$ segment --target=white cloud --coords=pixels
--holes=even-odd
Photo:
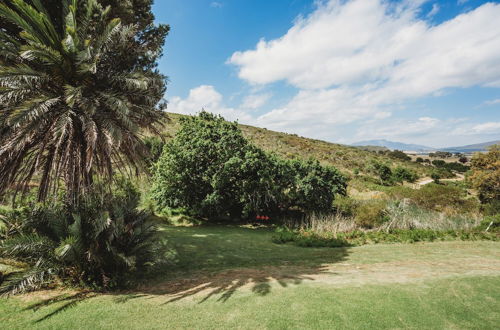
[[[211,2],[210,6],[214,8],[222,8],[223,6],[223,4],[222,3],[217,1],[212,1],[214,2]]]
[[[234,53],[228,61],[237,67],[239,77],[254,85],[264,85],[278,81],[284,81],[299,89],[298,93],[285,105],[262,116],[257,121],[260,125],[274,129],[292,131],[300,129],[302,134],[327,139],[331,137],[332,126],[360,121],[374,120],[389,116],[407,101],[430,95],[438,95],[446,88],[454,87],[489,86],[500,87],[500,4],[489,3],[437,25],[432,25],[418,17],[422,1],[403,1],[396,4],[380,0],[356,0],[348,1],[333,0],[318,4],[317,10],[307,17],[298,19],[284,36],[270,41],[260,40],[255,49]],[[431,124],[420,120],[408,127],[416,131]],[[436,4],[431,11],[434,15],[439,8]]]
[[[450,140],[450,144],[499,127],[482,126],[490,123],[472,125],[445,119],[425,117],[412,120],[394,118],[394,113],[408,107],[408,101],[423,97],[440,95],[448,88],[465,88],[473,86],[500,87],[500,4],[488,3],[436,25],[430,24],[420,15],[422,0],[404,0],[395,3],[383,0],[319,1],[317,9],[307,17],[297,19],[287,33],[274,40],[260,40],[254,49],[234,53],[227,62],[237,67],[239,77],[252,85],[250,95],[244,98],[238,109],[225,106],[222,95],[212,86],[200,86],[191,90],[187,98],[173,97],[170,102],[169,111],[193,114],[203,109],[221,114],[231,120],[238,119],[244,122],[272,129],[296,133],[306,136],[331,140],[346,138],[346,129],[350,137],[408,139],[435,145]],[[265,105],[271,96],[267,91],[268,84],[283,81],[298,89],[296,95],[282,105],[259,117],[253,117],[252,111]],[[435,3],[428,15],[435,15],[440,7]],[[500,100],[490,100],[486,105],[497,104]]]
[[[436,15],[439,11],[440,10],[440,6],[436,3],[434,3],[431,9],[427,15],[427,17],[432,17]]]
[[[484,102],[483,105],[489,106],[493,105],[500,104],[500,99],[492,99],[494,100],[489,100]]]
[[[355,136],[359,139],[372,139],[376,138],[378,139],[382,138],[400,140],[405,140],[419,136],[432,133],[439,129],[442,130],[444,125],[445,126],[449,124],[436,118],[428,117],[422,117],[415,120],[397,120],[391,123],[388,123],[384,125],[369,125],[361,127]]]
[[[500,134],[500,122],[488,122],[481,124],[477,125],[472,128],[472,132],[476,134]]]
[[[306,19],[300,19],[283,37],[266,42],[262,39],[254,50],[234,53],[229,61],[239,67],[239,76],[253,84],[263,84],[284,80],[301,89],[327,88],[338,85],[372,82],[392,88],[396,85],[410,95],[419,95],[431,93],[445,87],[461,87],[490,83],[499,79],[500,71],[500,6],[490,3],[436,26],[431,26],[415,17],[418,11],[415,7],[405,7],[397,12],[388,2],[377,0],[354,0],[345,3],[333,0],[319,8]]]
[[[241,106],[244,109],[257,109],[265,105],[272,96],[272,94],[270,93],[264,93],[260,94],[252,94],[245,97]]]
[[[224,106],[222,95],[216,91],[214,87],[209,85],[203,85],[190,90],[188,97],[185,99],[178,97],[173,97],[169,102],[167,109],[170,112],[192,115],[198,113],[203,109],[206,111],[221,115],[228,120],[238,120],[247,121],[251,119],[251,116],[239,110]]]

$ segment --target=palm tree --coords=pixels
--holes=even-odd
[[[15,294],[35,290],[46,286],[58,279],[78,285],[83,284],[97,286],[101,288],[111,288],[125,284],[135,271],[142,271],[160,263],[162,245],[156,238],[156,227],[148,221],[149,216],[147,212],[137,210],[140,194],[126,182],[122,182],[120,186],[114,188],[119,192],[114,195],[104,195],[92,192],[84,196],[76,208],[58,203],[41,204],[6,215],[7,222],[19,224],[14,229],[17,233],[6,238],[0,245],[0,257],[14,259],[22,262],[27,266],[5,276],[4,283],[0,283],[0,294]]]
[[[120,54],[131,45],[135,35],[135,27],[122,25],[119,19],[109,19],[109,8],[105,9],[94,0],[60,0],[63,25],[52,23],[62,21],[51,16],[40,0],[31,0],[29,5],[25,0],[12,0],[8,5],[0,3],[0,18],[19,27],[23,31],[17,36],[0,28],[0,195],[10,189],[24,194],[34,178],[38,183],[38,201],[45,200],[64,185],[69,202],[76,203],[82,193],[88,192],[95,178],[111,180],[114,169],[127,170],[140,170],[147,151],[142,142],[141,133],[148,129],[156,132],[162,116],[160,111],[155,108],[159,100],[157,96],[164,90],[164,81],[159,73],[133,68],[124,72],[117,64],[120,60]]]

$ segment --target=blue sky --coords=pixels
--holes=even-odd
[[[469,144],[500,139],[500,3],[475,0],[433,1],[417,0],[397,1],[361,0],[342,1],[284,0],[275,1],[253,0],[157,0],[154,9],[157,21],[170,24],[172,29],[165,46],[165,54],[158,68],[170,78],[166,98],[169,102],[169,111],[193,115],[202,109],[221,114],[228,119],[252,125],[340,143],[348,143],[371,139],[384,139],[439,147]]]

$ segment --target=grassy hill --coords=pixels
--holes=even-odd
[[[404,161],[390,158],[384,155],[380,155],[374,152],[363,150],[357,147],[327,142],[325,141],[307,138],[292,134],[283,133],[247,125],[240,125],[244,135],[256,145],[265,150],[289,159],[298,158],[304,159],[313,158],[318,160],[325,165],[330,165],[334,166],[350,177],[357,168],[361,173],[365,167],[371,160],[375,160],[386,163],[393,167],[398,166],[403,166],[412,169],[422,176],[430,175],[431,168],[409,161]],[[167,113],[171,121],[165,125],[164,136],[168,139],[174,137],[180,126],[179,119],[184,116],[179,114]]]
[[[362,169],[368,160],[375,159],[400,164],[402,162],[390,159],[385,156],[378,155],[355,147],[302,137],[295,134],[290,134],[273,131],[267,129],[241,124],[240,127],[246,137],[256,145],[267,151],[272,152],[289,159],[296,158],[314,158],[325,164],[332,165],[345,172],[351,173],[356,168]],[[173,137],[180,127],[179,120],[183,115],[169,113],[170,123],[166,125],[165,131],[167,139]],[[414,166],[409,162],[404,162],[407,165]]]

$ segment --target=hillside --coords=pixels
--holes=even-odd
[[[444,151],[453,152],[468,153],[480,151],[486,151],[488,147],[489,147],[496,144],[500,144],[500,140],[495,140],[497,141],[491,141],[482,143],[463,146],[456,147],[452,147],[441,149]]]
[[[240,125],[244,135],[256,145],[267,151],[272,152],[288,159],[297,158],[307,159],[312,157],[324,164],[331,165],[346,173],[351,173],[356,169],[362,170],[370,160],[376,160],[389,163],[393,166],[400,165],[411,168],[416,171],[421,175],[427,175],[429,172],[429,168],[413,162],[397,160],[352,146],[337,144],[319,140],[302,137],[295,134],[290,134],[273,131],[263,128],[246,125]],[[165,137],[172,138],[180,127],[179,120],[183,115],[171,113],[167,113],[171,121],[165,127]]]
[[[422,145],[414,144],[410,144],[398,142],[390,141],[382,139],[383,140],[372,140],[356,142],[352,146],[362,147],[373,146],[380,147],[384,147],[392,150],[413,151],[431,151],[435,149],[433,148]]]

